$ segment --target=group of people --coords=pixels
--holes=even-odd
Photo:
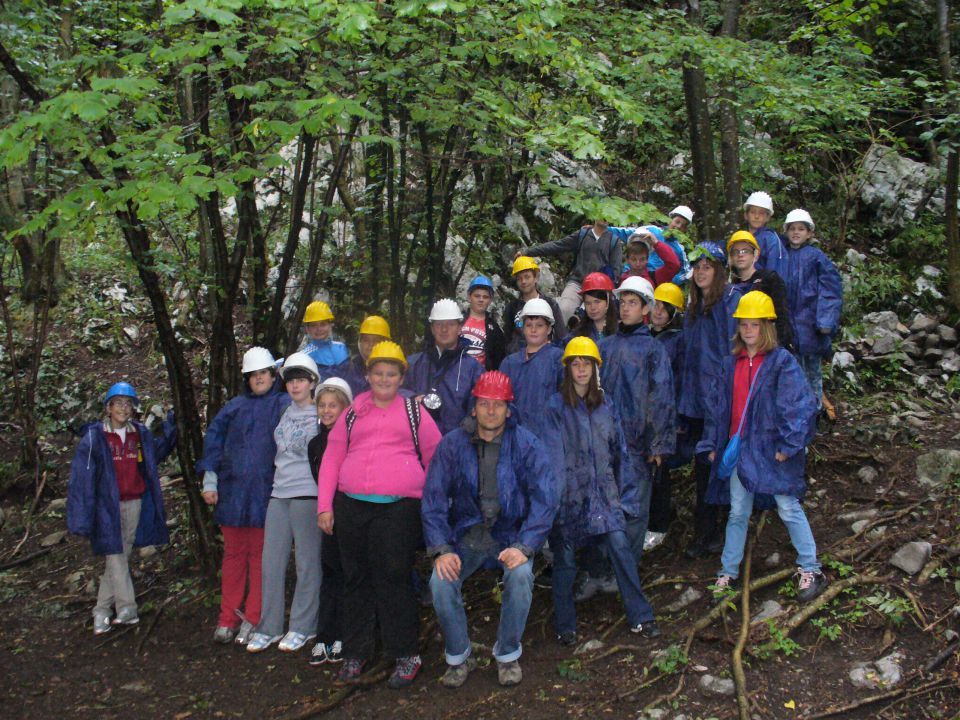
[[[524,249],[513,261],[517,297],[506,306],[501,326],[490,312],[497,288],[482,275],[469,284],[466,311],[452,298],[433,303],[424,350],[409,357],[393,340],[387,319],[371,314],[360,324],[356,355],[333,337],[335,317],[327,302],[311,302],[303,319],[308,340],[301,350],[278,362],[266,348],[250,347],[242,361],[245,389],[210,421],[197,471],[203,476],[203,494],[224,534],[221,604],[214,639],[260,653],[273,645],[292,653],[313,642],[310,664],[339,663],[337,682],[357,682],[379,647],[396,664],[387,684],[396,689],[412,684],[421,666],[418,645],[420,596],[429,594],[443,632],[447,669],[440,682],[459,688],[475,667],[462,592],[463,580],[483,568],[502,571],[501,615],[493,652],[501,685],[520,683],[522,639],[534,588],[534,558],[550,558],[555,635],[563,647],[578,643],[575,603],[602,589],[619,591],[630,630],[648,638],[661,634],[638,574],[643,553],[661,542],[672,521],[671,473],[692,462],[696,489],[694,535],[684,552],[691,558],[722,553],[712,595],[721,600],[736,584],[753,507],[776,507],[797,553],[798,598],[809,602],[826,587],[812,532],[802,508],[806,448],[814,436],[822,388],[820,366],[838,329],[842,299],[839,274],[813,242],[814,222],[804,209],[790,211],[783,226],[785,237],[767,227],[774,211],[768,193],[751,194],[744,208],[745,227],[722,244],[705,240],[687,252],[682,243],[694,213],[684,205],[673,210],[669,227],[612,228],[600,220],[561,240]],[[137,392],[124,382],[106,392],[105,418],[86,427],[71,468],[67,525],[107,558],[93,621],[95,634],[138,620],[127,560],[131,547],[168,542],[157,465],[177,440],[169,417],[160,440],[133,419]],[[573,253],[573,269],[558,301],[540,292],[537,256]],[[286,624],[285,577],[291,549],[295,555],[296,584]],[[426,587],[416,571],[417,553],[424,548],[434,567]]]

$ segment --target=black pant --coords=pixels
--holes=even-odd
[[[368,660],[374,655],[374,627],[379,622],[384,655],[391,659],[418,654],[419,604],[411,582],[415,552],[420,542],[421,532],[420,499],[406,498],[390,503],[376,503],[357,500],[338,492],[334,500],[334,530],[338,538],[344,576],[343,637],[345,658]]]
[[[673,519],[673,514],[671,501],[672,491],[671,471],[667,466],[667,458],[662,464],[653,468],[654,472],[649,514],[648,531],[666,533]]]
[[[696,493],[696,502],[694,510],[694,532],[693,543],[704,547],[722,540],[718,507],[706,502],[705,497],[709,484],[712,464],[708,458],[708,453],[700,453],[695,456],[693,468],[693,476]],[[704,426],[703,419],[685,418],[691,447],[702,437]]]
[[[321,551],[322,583],[320,593],[317,632],[317,642],[328,644],[343,640],[343,629],[342,614],[344,590],[343,568],[341,562],[339,544],[337,536],[324,534],[322,538]]]

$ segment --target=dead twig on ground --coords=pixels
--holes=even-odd
[[[355,682],[339,686],[336,692],[332,693],[326,700],[311,703],[298,713],[288,716],[286,720],[307,720],[318,716],[336,708],[349,697],[357,691],[382,681],[386,677],[390,664],[386,661],[381,661],[368,672]]]
[[[750,536],[745,553],[743,576],[743,588],[740,605],[741,613],[741,622],[737,640],[732,655],[732,667],[736,688],[736,694],[740,720],[750,720],[750,710],[745,675],[742,658],[750,630],[750,583],[753,551],[757,539],[761,533],[766,521],[768,511],[764,511],[761,515],[757,525],[756,532]]]
[[[644,649],[636,645],[622,644],[617,644],[605,649],[602,653],[590,657],[583,661],[583,665],[588,665],[606,658],[620,652],[639,652]]]
[[[817,713],[804,715],[802,720],[819,720],[849,712],[881,701],[898,697],[912,689],[905,685],[900,688],[877,694],[852,702],[841,705],[835,705]],[[910,695],[912,697],[940,686],[946,687],[950,683],[949,679],[938,678],[913,689]],[[919,676],[915,672],[914,677]]]
[[[32,519],[46,484],[47,474],[45,470],[41,476],[33,500],[26,516],[25,523],[24,535],[12,551],[8,556],[8,560],[16,556],[29,537],[32,523]]]

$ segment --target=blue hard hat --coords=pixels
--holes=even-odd
[[[482,275],[479,275],[473,279],[468,288],[468,295],[474,290],[480,288],[488,289],[492,294],[494,291],[494,286],[490,278]]]
[[[703,241],[696,246],[688,255],[688,259],[692,266],[700,258],[705,257],[720,263],[724,266],[728,265],[725,251],[721,245],[712,241]]]
[[[104,399],[104,405],[106,405],[115,397],[128,397],[132,399],[135,406],[139,406],[139,399],[135,389],[130,383],[124,382],[119,382],[112,385],[108,390]]]

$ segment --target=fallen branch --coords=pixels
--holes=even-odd
[[[37,551],[0,565],[0,572],[26,564],[53,551],[59,545],[54,545]]]
[[[583,661],[583,665],[588,665],[620,652],[639,652],[644,649],[634,645],[617,644],[608,648],[598,655],[592,656]]]
[[[336,708],[356,691],[382,681],[386,677],[389,667],[389,662],[381,661],[366,674],[356,681],[346,684],[340,685],[338,690],[325,700],[311,704],[297,714],[288,716],[287,720],[307,720],[318,716]]]
[[[814,714],[803,715],[803,720],[819,720],[851,711],[885,700],[895,698],[907,692],[910,688],[905,686],[864,698],[853,702],[838,706],[833,706]],[[938,685],[945,685],[945,681],[939,678],[914,689],[913,694],[919,694]]]
[[[767,517],[767,511],[764,511],[758,521],[756,533],[750,536],[745,553],[745,557],[743,573],[743,590],[740,604],[741,614],[741,624],[736,644],[732,654],[732,669],[736,687],[736,694],[740,720],[750,720],[750,711],[745,674],[742,661],[743,651],[749,635],[750,627],[750,582],[753,550],[757,539],[762,531]]]
[[[932,658],[924,667],[924,673],[928,673],[933,672],[943,665],[950,657],[960,651],[960,640],[954,640],[947,648],[937,655]]]
[[[176,596],[171,596],[162,603],[154,614],[146,628],[135,649],[135,655],[139,655],[141,652],[146,641],[156,626],[161,615],[166,607]]]
[[[25,526],[24,535],[15,547],[12,552],[8,555],[8,559],[15,557],[29,537],[33,516],[45,486],[47,478],[47,472],[43,471],[32,502],[27,514],[25,521]]]

